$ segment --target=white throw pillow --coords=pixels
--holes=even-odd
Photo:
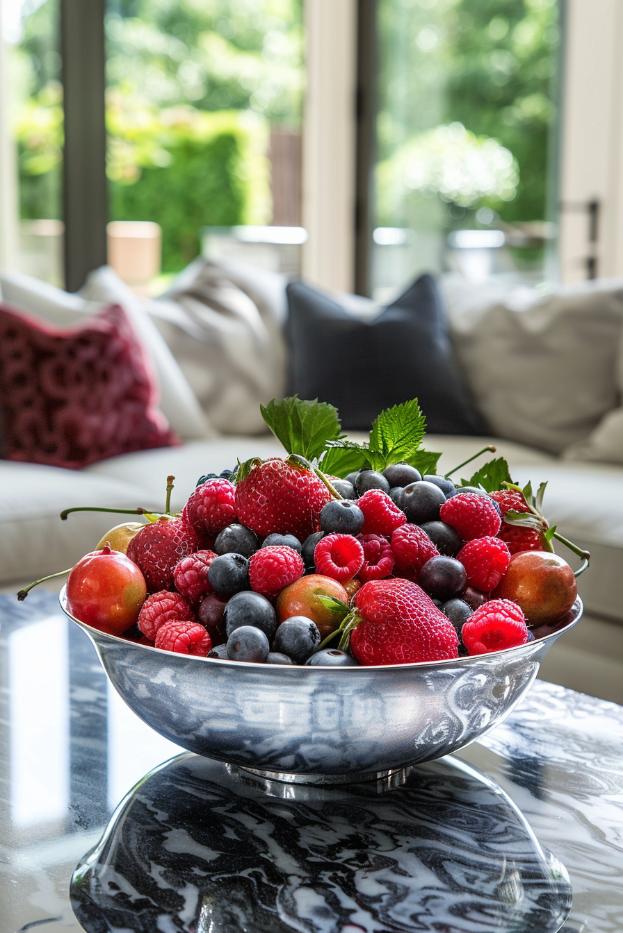
[[[124,307],[149,357],[159,391],[159,406],[172,428],[182,440],[202,439],[213,434],[192,390],[161,335],[143,306],[143,302],[134,295],[109,267],[104,267],[90,275],[81,293],[69,293],[39,280],[20,274],[0,275],[0,287],[3,300],[16,308],[33,314],[56,326],[70,327],[86,314],[92,313],[109,304],[116,303]]]
[[[544,297],[534,292],[515,301],[511,300],[453,315],[452,326],[456,351],[477,404],[494,434],[556,454],[586,439],[606,415],[618,406],[617,356],[623,325],[623,283],[603,281],[557,291]]]

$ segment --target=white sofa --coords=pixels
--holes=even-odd
[[[179,447],[158,449],[116,457],[77,471],[31,464],[17,464],[0,460],[0,589],[9,592],[29,580],[70,566],[79,556],[89,550],[116,520],[115,516],[99,513],[76,513],[65,522],[59,520],[60,510],[72,506],[95,505],[162,508],[167,474],[176,475],[173,506],[180,507],[202,473],[221,470],[254,455],[264,456],[280,452],[278,442],[269,436],[217,436],[207,428],[201,437],[196,424],[189,438]],[[544,668],[544,676],[586,692],[623,702],[623,609],[620,576],[623,566],[623,469],[619,466],[557,457],[525,444],[489,438],[460,437],[429,437],[428,447],[443,451],[441,469],[450,469],[486,443],[496,443],[499,453],[508,458],[517,481],[549,482],[546,500],[546,515],[569,537],[592,551],[591,571],[581,578],[580,590],[586,604],[586,620],[556,646]]]

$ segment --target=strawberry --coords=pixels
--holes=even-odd
[[[150,592],[168,589],[173,589],[173,575],[176,564],[184,557],[198,550],[199,544],[195,531],[187,522],[180,518],[170,518],[163,516],[156,521],[146,525],[132,538],[128,546],[127,556],[142,570]]]
[[[513,525],[503,521],[498,535],[506,544],[511,554],[529,550],[541,550],[548,549],[543,533],[536,528],[531,528]],[[491,497],[497,502],[501,509],[503,517],[509,511],[530,515],[531,510],[522,491],[512,489],[505,489],[490,493]]]
[[[282,534],[291,533],[302,541],[311,534],[320,530],[320,512],[325,504],[331,500],[331,493],[315,473],[292,459],[273,458],[263,461],[251,461],[242,469],[236,488],[236,509],[238,520],[249,529],[262,537],[274,532]]]
[[[347,626],[351,629],[350,648],[355,659],[362,665],[385,665],[432,661],[454,658],[458,657],[458,638],[452,623],[436,606],[428,595],[416,584],[405,579],[371,580],[358,590],[354,598],[355,611]]]

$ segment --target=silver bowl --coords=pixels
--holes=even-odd
[[[535,680],[542,660],[555,641],[579,622],[583,610],[579,598],[567,618],[556,626],[543,627],[534,641],[518,647],[482,655],[427,663],[365,667],[279,666],[194,657],[156,649],[101,632],[70,615],[64,588],[59,597],[64,612],[91,638],[110,681],[127,705],[159,734],[188,750],[259,773],[269,779],[334,783],[365,780],[386,776],[406,766],[442,757],[480,737],[505,718]]]

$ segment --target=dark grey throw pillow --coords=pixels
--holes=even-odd
[[[486,427],[474,407],[457,368],[447,330],[446,317],[441,296],[432,275],[422,275],[401,295],[371,320],[362,320],[343,308],[334,298],[302,282],[292,282],[287,287],[289,313],[286,326],[289,354],[289,392],[305,399],[318,398],[333,404],[340,410],[343,428],[367,430],[381,409],[418,396],[430,433],[453,434],[486,434]]]

